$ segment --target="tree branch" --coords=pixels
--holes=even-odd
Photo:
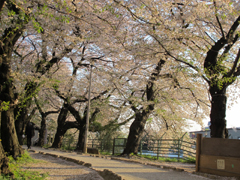
[[[222,35],[223,39],[226,39],[225,36],[223,29],[217,14],[217,8],[216,1],[214,0],[213,3],[214,3],[215,11],[215,16],[220,28]]]
[[[0,2],[0,12],[1,12],[3,8],[6,1],[7,0],[3,0],[1,1]]]
[[[233,73],[233,76],[236,77],[240,75],[240,64],[238,67],[236,72],[234,72],[235,69],[240,59],[240,47],[236,58],[234,62],[234,64],[231,70],[228,75],[229,78]]]

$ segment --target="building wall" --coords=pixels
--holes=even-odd
[[[230,135],[229,139],[239,139],[240,141],[240,128],[233,128],[229,129],[229,137]]]
[[[231,139],[239,139],[240,141],[240,128],[228,128],[228,132],[230,137],[228,138]],[[202,137],[206,137],[210,138],[210,131],[208,128],[207,130],[201,131],[195,131],[189,132],[190,139],[191,138],[193,139],[196,138],[197,134],[202,134]]]

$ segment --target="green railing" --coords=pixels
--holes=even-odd
[[[194,140],[184,140],[183,137],[178,139],[163,139],[162,137],[159,139],[151,139],[145,138],[140,141],[140,145],[138,151],[140,155],[144,155],[153,156],[159,159],[159,157],[170,158],[184,159],[191,158],[195,158],[196,154],[196,150],[195,149],[196,145]],[[100,149],[100,152],[105,152],[113,155],[117,155],[122,153],[126,145],[127,139],[125,138],[115,138],[113,139],[89,139],[88,142],[88,147]],[[72,139],[64,139],[63,142],[63,147],[64,147],[68,149],[73,149],[76,147],[77,141]]]
[[[93,148],[97,148],[98,149],[102,152],[106,152],[112,154],[113,147],[113,143],[114,143],[113,139],[108,140],[106,139],[88,139],[88,143],[87,147]],[[75,149],[77,144],[77,140],[76,139],[72,140],[73,139],[65,138],[67,139],[63,139],[62,146],[63,148],[70,149]]]
[[[192,142],[185,141],[182,139],[148,139],[140,142],[139,154],[141,155],[145,155],[154,156],[158,159],[160,158],[158,157],[173,158],[182,159],[191,158],[195,158],[196,155],[195,144],[196,143]]]

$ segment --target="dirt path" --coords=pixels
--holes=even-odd
[[[102,158],[92,157],[88,155],[83,155],[85,154],[80,155],[75,153],[71,153],[47,149],[43,149],[38,147],[33,147],[32,150],[39,152],[45,153],[54,154],[57,156],[63,156],[69,158],[74,159],[88,163],[91,163],[93,168],[97,170],[102,170],[107,169],[121,176],[123,179],[128,180],[187,180],[185,179],[197,180],[210,179],[204,177],[192,174],[193,173],[175,171],[170,169],[163,169],[161,168],[134,163],[121,161],[106,159]],[[73,169],[77,167],[70,165],[72,166],[67,166],[66,170],[65,168],[60,166],[61,170],[67,173],[67,174],[71,174],[70,169]],[[51,173],[50,175],[54,177],[54,170],[59,166],[55,164],[50,164],[50,165],[52,169],[50,169]],[[86,173],[88,172],[85,173],[86,169],[85,168],[83,174],[88,174]],[[78,167],[80,172],[82,167]],[[60,164],[66,164],[66,162],[62,163]],[[84,178],[86,177],[81,177]]]
[[[37,171],[41,174],[48,174],[47,180],[104,180],[97,172],[84,166],[58,158],[47,155],[36,153],[29,151],[29,153],[33,159],[42,160],[37,163],[29,163],[26,165],[22,166],[22,169],[32,171]]]

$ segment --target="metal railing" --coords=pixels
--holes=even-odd
[[[194,142],[185,141],[182,139],[148,139],[140,142],[139,154],[142,155],[154,156],[158,159],[160,158],[158,157],[173,158],[182,159],[191,158],[195,158],[196,155],[195,144]]]
[[[96,148],[100,150],[102,152],[107,152],[111,154],[112,154],[113,146],[113,139],[108,140],[104,139],[88,139],[88,142],[87,147],[92,148]],[[62,146],[63,147],[65,147],[67,149],[72,149],[76,148],[77,142],[77,140],[76,139],[72,140],[73,139],[65,138],[67,139],[63,139]]]
[[[196,144],[194,140],[184,140],[183,138],[175,139],[165,139],[161,138],[159,139],[151,139],[145,138],[140,141],[140,145],[138,151],[139,155],[153,156],[159,159],[160,157],[169,158],[185,159],[190,158],[195,158],[196,154]],[[106,152],[113,155],[121,154],[125,148],[127,140],[126,138],[115,138],[113,139],[89,139],[88,142],[88,147],[95,148],[99,149],[102,152]],[[63,142],[63,146],[69,148],[67,149],[72,149],[76,148],[77,140],[68,139],[64,139]]]

